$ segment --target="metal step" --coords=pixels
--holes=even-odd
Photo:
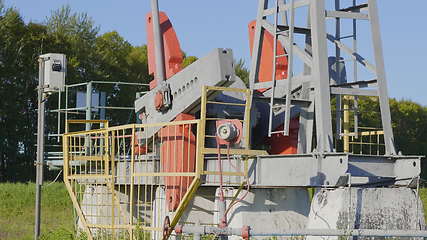
[[[340,9],[339,11],[349,12],[350,10],[350,12],[354,11],[358,11],[368,7],[368,6],[367,2],[366,4],[362,4],[354,6],[353,6],[346,8]]]

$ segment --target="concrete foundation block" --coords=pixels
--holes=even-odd
[[[246,194],[246,190],[242,190],[236,199],[241,199],[245,194],[246,197],[234,205],[229,211],[227,215],[228,226],[234,228],[240,228],[245,225],[249,226],[254,231],[272,232],[301,229],[305,229],[310,207],[309,196],[307,190],[302,188],[261,188],[257,189],[250,189],[250,192]],[[227,209],[230,204],[233,197],[238,190],[234,188],[224,188]],[[215,203],[215,212],[214,217],[217,225],[221,217],[218,213],[220,191],[217,187]],[[229,239],[239,239],[240,237],[234,236]],[[258,239],[257,237],[251,237],[251,239]],[[260,237],[259,239],[265,239],[265,237]]]
[[[307,226],[308,229],[370,229],[393,230],[420,230],[425,228],[423,205],[414,189],[403,188],[350,188],[342,188],[329,190],[325,189],[317,191],[313,198]],[[322,239],[327,239],[331,240],[338,239],[338,237],[308,237],[309,240]]]

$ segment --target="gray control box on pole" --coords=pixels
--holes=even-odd
[[[45,104],[48,94],[55,91],[63,91],[65,86],[66,64],[66,56],[63,54],[50,53],[39,56],[38,63],[39,61],[39,84],[37,89],[38,93],[38,114],[37,137],[37,156],[35,164],[36,166],[36,188],[35,211],[35,218],[34,239],[37,240],[40,235],[41,215],[41,188],[43,181],[44,144],[45,120]]]
[[[48,53],[40,56],[44,62],[44,69],[43,67],[44,75],[44,92],[64,91],[65,85],[66,67],[67,63],[66,60],[66,56],[63,54],[52,53]]]

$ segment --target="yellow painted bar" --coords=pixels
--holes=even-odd
[[[222,172],[222,175],[227,176],[245,176],[247,175],[243,172]],[[221,173],[220,172],[208,171],[203,171],[202,175],[221,175]]]
[[[108,159],[109,156],[108,155],[98,156],[85,156],[77,155],[73,155],[69,158],[73,161],[102,161],[106,159]]]
[[[151,227],[132,225],[122,225],[124,224],[118,225],[114,225],[114,226],[103,224],[88,224],[88,227],[90,228],[94,228],[113,229],[126,229],[130,228],[135,229],[139,229],[145,231],[163,231],[163,229],[158,227]]]
[[[229,152],[230,154],[235,155],[257,156],[260,155],[268,155],[267,151],[263,150],[237,149],[230,149]],[[203,151],[203,153],[208,154],[218,154],[218,149],[216,148],[204,148]],[[220,154],[227,154],[227,149],[222,149],[224,148],[220,149]]]
[[[78,215],[81,222],[82,222],[83,228],[87,235],[88,239],[89,240],[93,240],[93,238],[90,230],[88,226],[88,224],[80,207],[77,199],[75,196],[71,186],[70,187],[70,183],[68,181],[64,181],[65,185],[68,191],[74,207]]]
[[[104,179],[111,178],[111,175],[99,174],[75,174],[67,176],[67,178],[72,180],[85,179],[99,179],[106,178]]]
[[[239,106],[246,106],[246,104],[236,103],[219,102],[215,101],[207,101],[207,104],[213,104],[224,105]]]
[[[181,201],[174,215],[170,225],[172,230],[175,226],[176,226],[184,212],[189,203],[193,198],[197,190],[201,183],[199,178],[195,178]],[[171,232],[170,230],[163,239],[163,240],[167,240]]]
[[[244,93],[249,90],[247,89],[233,88],[227,87],[211,86],[202,86],[205,87],[206,92],[207,91],[211,91],[212,90],[217,91],[234,92],[239,92]]]
[[[197,173],[195,172],[142,172],[140,173],[134,173],[134,176],[137,177],[157,177],[180,176],[188,176],[190,177],[197,176]]]

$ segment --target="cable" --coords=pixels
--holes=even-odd
[[[218,153],[217,155],[218,163],[220,178],[220,201],[224,201],[223,183],[223,177],[222,170],[223,172],[222,166],[222,162],[220,148],[219,140],[218,136],[216,140],[217,142],[217,147]]]
[[[60,170],[60,171],[53,181],[50,183],[44,186],[45,187],[47,187],[51,185],[56,182],[63,171],[64,170]]]
[[[223,186],[223,170],[221,154],[220,147],[221,147],[220,140],[218,136],[216,136],[217,148],[218,152],[217,156],[218,162],[219,171],[220,179],[220,202],[225,202]],[[242,201],[246,198],[250,191],[250,185],[248,176],[245,176],[246,186],[247,186],[246,193],[239,199],[237,198],[241,188],[240,187],[236,195],[236,196],[226,209],[223,216],[221,221],[224,221],[226,225],[226,223],[227,215],[233,206]],[[226,157],[231,167],[236,171],[238,171],[237,167],[233,164],[230,158],[230,148],[231,143],[227,141],[226,146],[227,146],[227,150]],[[245,183],[242,183],[242,187],[243,185]]]

